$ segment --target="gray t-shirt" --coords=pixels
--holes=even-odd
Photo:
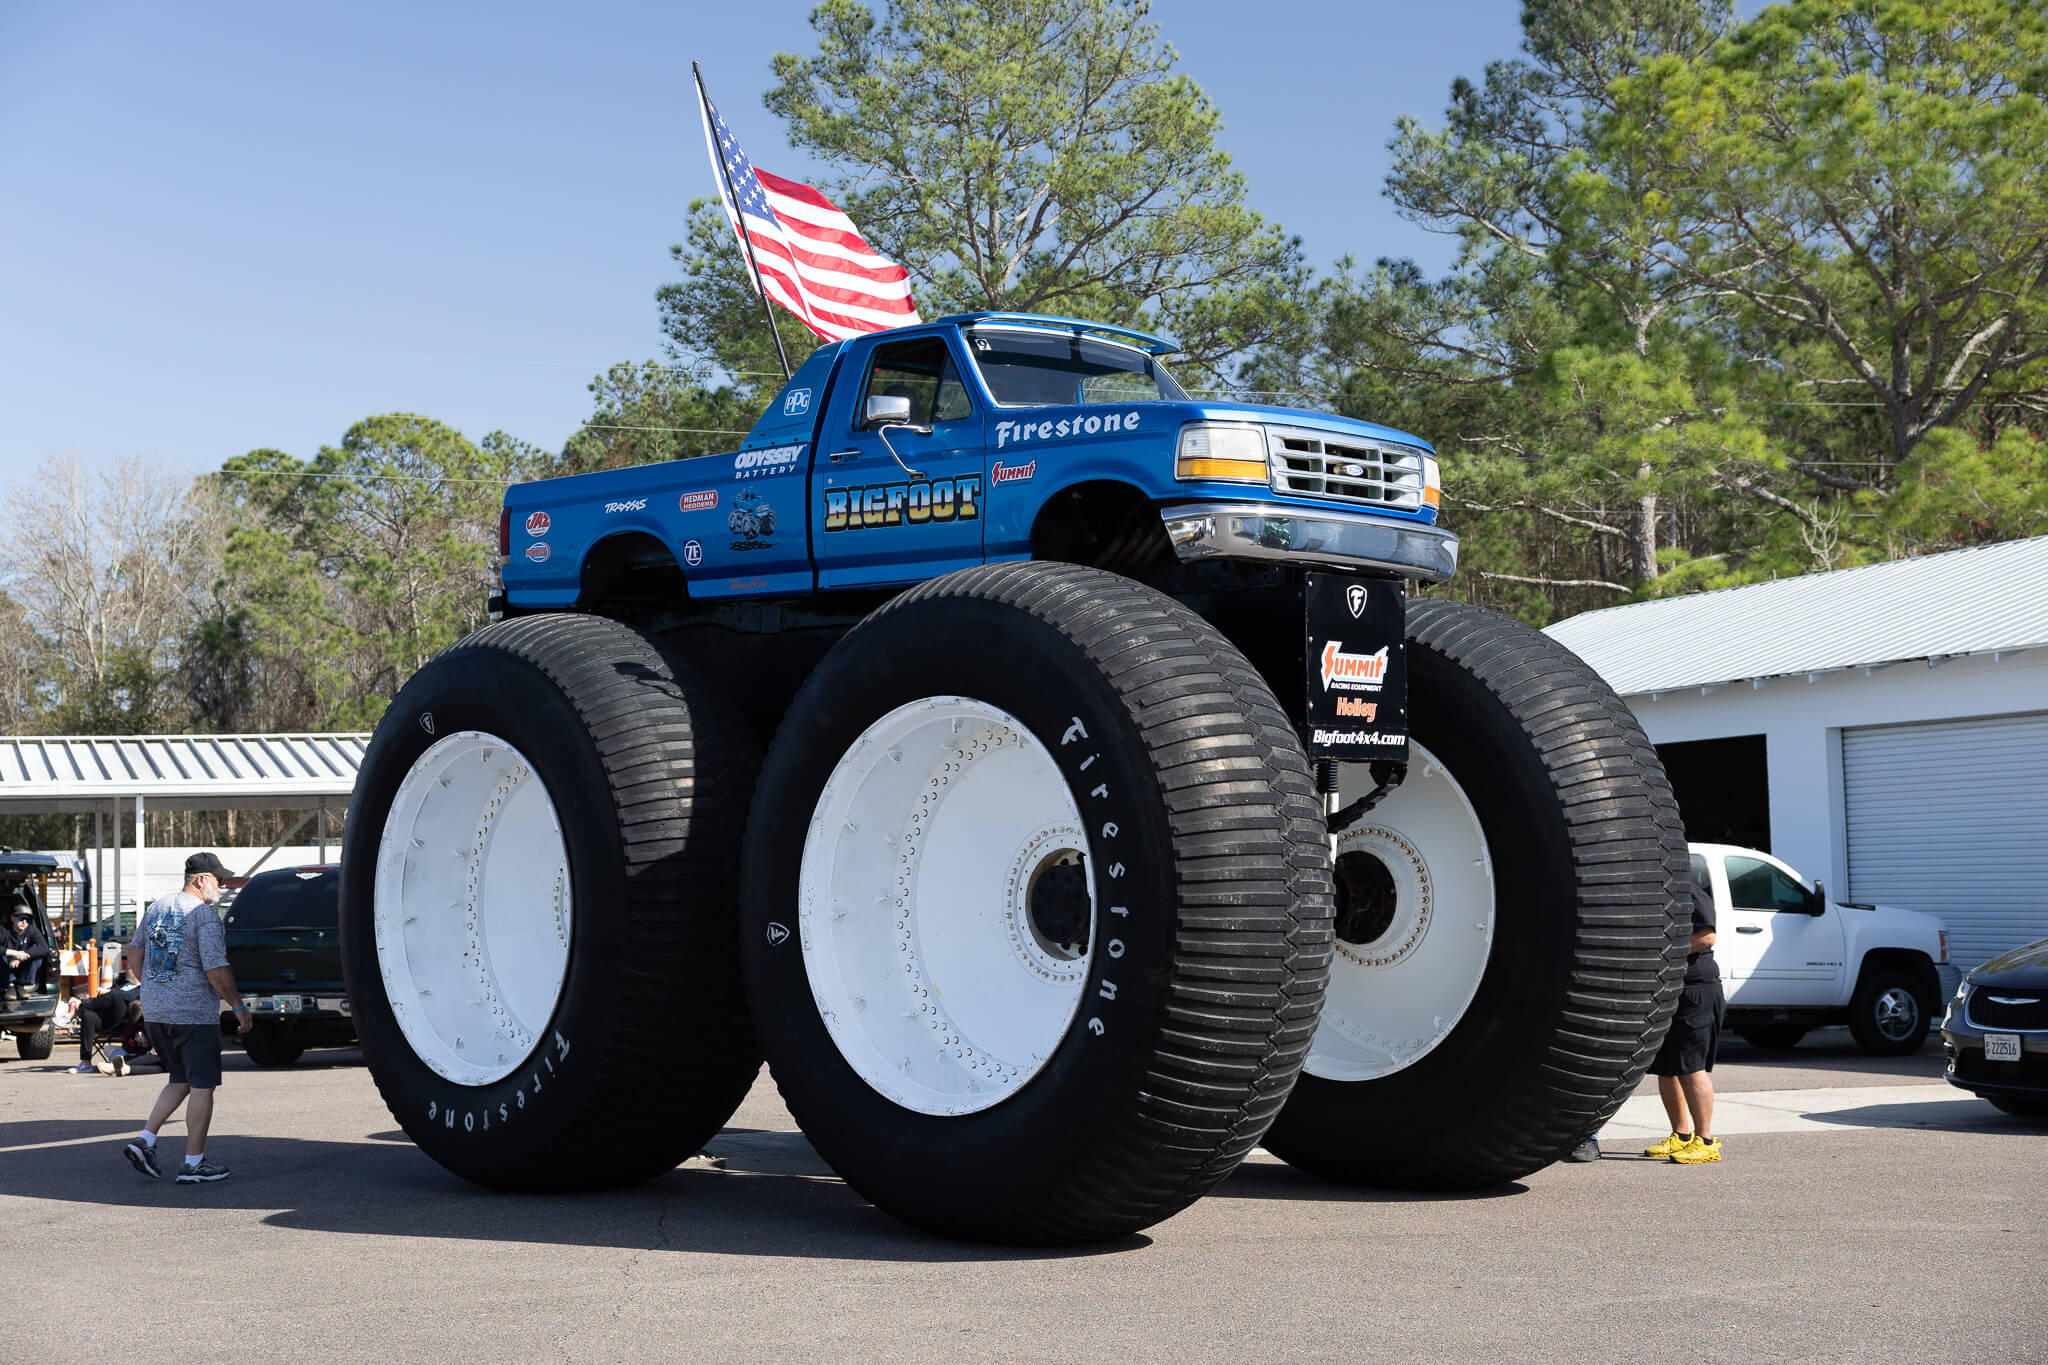
[[[152,903],[141,916],[132,943],[144,955],[141,1003],[147,1021],[168,1024],[214,1024],[221,1012],[220,1000],[205,972],[228,965],[224,929],[216,910],[199,897],[179,890]]]

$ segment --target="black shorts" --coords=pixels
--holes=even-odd
[[[165,1066],[170,1083],[188,1085],[195,1089],[212,1089],[220,1086],[222,1075],[221,1029],[218,1024],[171,1024],[149,1021],[145,1026],[154,1050]]]
[[[1717,1053],[1719,1034],[1725,1017],[1725,998],[1720,981],[1685,984],[1669,1029],[1659,1052],[1648,1069],[1652,1075],[1671,1076],[1712,1071]]]

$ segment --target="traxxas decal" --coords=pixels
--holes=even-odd
[[[981,479],[977,477],[925,482],[885,484],[825,492],[825,532],[950,522],[978,519]]]

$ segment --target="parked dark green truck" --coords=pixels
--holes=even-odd
[[[254,1027],[242,1040],[245,1053],[259,1066],[283,1066],[296,1061],[308,1047],[350,1046],[357,1040],[343,981],[338,928],[338,866],[320,865],[276,870],[255,875],[226,908],[224,916],[229,959],[238,986],[254,1017]]]

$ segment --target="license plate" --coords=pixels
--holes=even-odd
[[[254,1012],[294,1013],[302,1011],[303,1002],[300,997],[260,998],[253,1003]]]
[[[1360,762],[1407,759],[1407,677],[1404,640],[1405,612],[1404,586],[1399,582],[1311,572],[1305,576],[1306,720],[1309,756]]]
[[[2022,1057],[2021,1038],[2016,1034],[2006,1034],[1992,1033],[1984,1036],[1984,1052],[1986,1061],[2004,1061],[2019,1062]]]

